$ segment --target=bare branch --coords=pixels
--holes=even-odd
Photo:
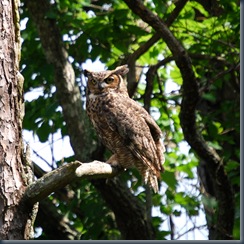
[[[64,165],[46,174],[28,186],[25,193],[25,200],[32,204],[41,200],[46,197],[53,192],[54,192],[72,182],[78,179],[83,178],[95,179],[100,178],[109,178],[113,177],[118,174],[119,170],[106,163],[98,161],[94,161],[89,163],[82,163],[78,161],[75,161]]]
[[[157,31],[149,40],[142,45],[136,50],[128,57],[128,61],[129,63],[136,60],[147,51],[153,45],[162,37],[160,35]],[[175,8],[169,16],[167,20],[166,21],[166,25],[169,27],[174,21],[176,19],[183,8],[188,1],[189,0],[180,0],[175,3],[176,7]]]
[[[126,62],[129,66],[130,70],[127,76],[128,80],[128,88],[129,94],[131,97],[134,93],[137,87],[136,70],[135,65],[136,67],[136,60],[142,55],[149,50],[149,48],[153,46],[156,42],[160,40],[161,36],[160,33],[156,32],[149,40],[140,46],[140,47],[127,57]],[[175,8],[169,16],[165,24],[169,27],[174,21],[176,19],[183,8],[188,1],[189,0],[180,0],[175,3],[176,7]]]
[[[177,240],[188,233],[193,231],[197,229],[198,230],[202,229],[206,227],[206,225],[202,225],[198,226],[194,226],[188,229],[184,232],[183,233],[178,235],[175,239],[176,240]]]
[[[144,107],[148,112],[151,106],[151,97],[153,89],[153,80],[156,73],[159,68],[164,65],[173,60],[173,57],[171,56],[160,61],[156,64],[151,66],[150,67],[147,72],[146,75],[146,81],[147,83],[144,95]]]

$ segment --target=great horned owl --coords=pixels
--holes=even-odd
[[[96,131],[103,143],[113,154],[107,162],[115,166],[118,165],[124,168],[136,167],[144,179],[145,183],[150,185],[154,192],[158,192],[158,178],[163,170],[164,154],[165,149],[162,140],[162,133],[160,129],[153,119],[143,107],[129,97],[127,90],[126,84],[123,78],[129,71],[126,64],[118,67],[114,70],[110,70],[98,72],[93,72],[85,69],[84,74],[88,78],[87,89],[87,99],[86,103],[87,113]]]

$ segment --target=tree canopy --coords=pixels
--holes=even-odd
[[[135,169],[129,169],[111,179],[81,179],[55,192],[41,201],[35,225],[37,239],[73,239],[92,240],[143,239],[170,240],[193,238],[196,230],[203,231],[205,239],[240,239],[240,47],[240,2],[235,0],[210,1],[200,0],[194,1],[180,0],[176,1],[104,0],[72,0],[41,1],[23,0],[20,7],[22,48],[20,71],[24,77],[24,88],[25,96],[32,94],[25,102],[25,115],[22,128],[29,132],[42,143],[48,143],[52,154],[57,132],[64,140],[68,135],[73,154],[58,160],[53,155],[50,160],[45,153],[36,152],[42,165],[48,165],[51,170],[73,161],[89,162],[95,160],[106,161],[110,153],[100,142],[86,115],[85,106],[86,81],[83,73],[84,67],[97,70],[96,62],[108,69],[113,69],[117,66],[127,63],[130,70],[127,76],[129,95],[151,113],[164,134],[165,152],[166,161],[164,165],[165,171],[162,175],[160,194],[153,194],[143,185],[141,177]],[[47,173],[34,161],[34,171],[37,179]],[[184,222],[185,227],[179,227],[178,222]]]

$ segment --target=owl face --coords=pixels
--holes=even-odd
[[[98,77],[96,73],[92,73],[92,75],[89,75],[88,78],[87,89],[88,87],[88,93],[91,94],[97,95],[106,93],[110,91],[110,90],[114,90],[118,88],[120,83],[120,77],[114,74],[107,77],[100,73],[103,73],[101,72],[100,71]]]
[[[84,71],[84,75],[89,78],[88,79],[87,88],[87,92],[88,96],[90,94],[97,95],[109,93],[111,91],[116,91],[118,92],[126,90],[127,93],[126,85],[123,79],[123,76],[129,71],[126,64],[118,67],[114,70],[110,70],[98,72],[94,72],[87,70]]]

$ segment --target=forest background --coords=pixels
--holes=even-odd
[[[203,239],[217,240],[224,239],[240,240],[240,42],[240,2],[232,0],[194,1],[180,0],[176,1],[102,0],[69,0],[43,1],[22,0],[19,7],[21,32],[21,49],[20,72],[24,78],[25,115],[23,119],[23,137],[25,145],[29,144],[34,168],[35,179],[39,179],[47,173],[74,161],[89,162],[96,160],[105,162],[111,153],[100,143],[86,115],[85,108],[86,79],[83,75],[84,68],[94,70],[113,69],[117,66],[127,64],[130,70],[127,76],[129,95],[141,104],[154,117],[164,134],[166,161],[164,165],[165,171],[162,175],[160,193],[154,194],[143,184],[140,176],[135,169],[130,169],[109,179],[84,178],[72,182],[40,200],[34,227],[34,239],[63,240],[116,240],[125,239],[129,240],[148,239],[162,240]]]

